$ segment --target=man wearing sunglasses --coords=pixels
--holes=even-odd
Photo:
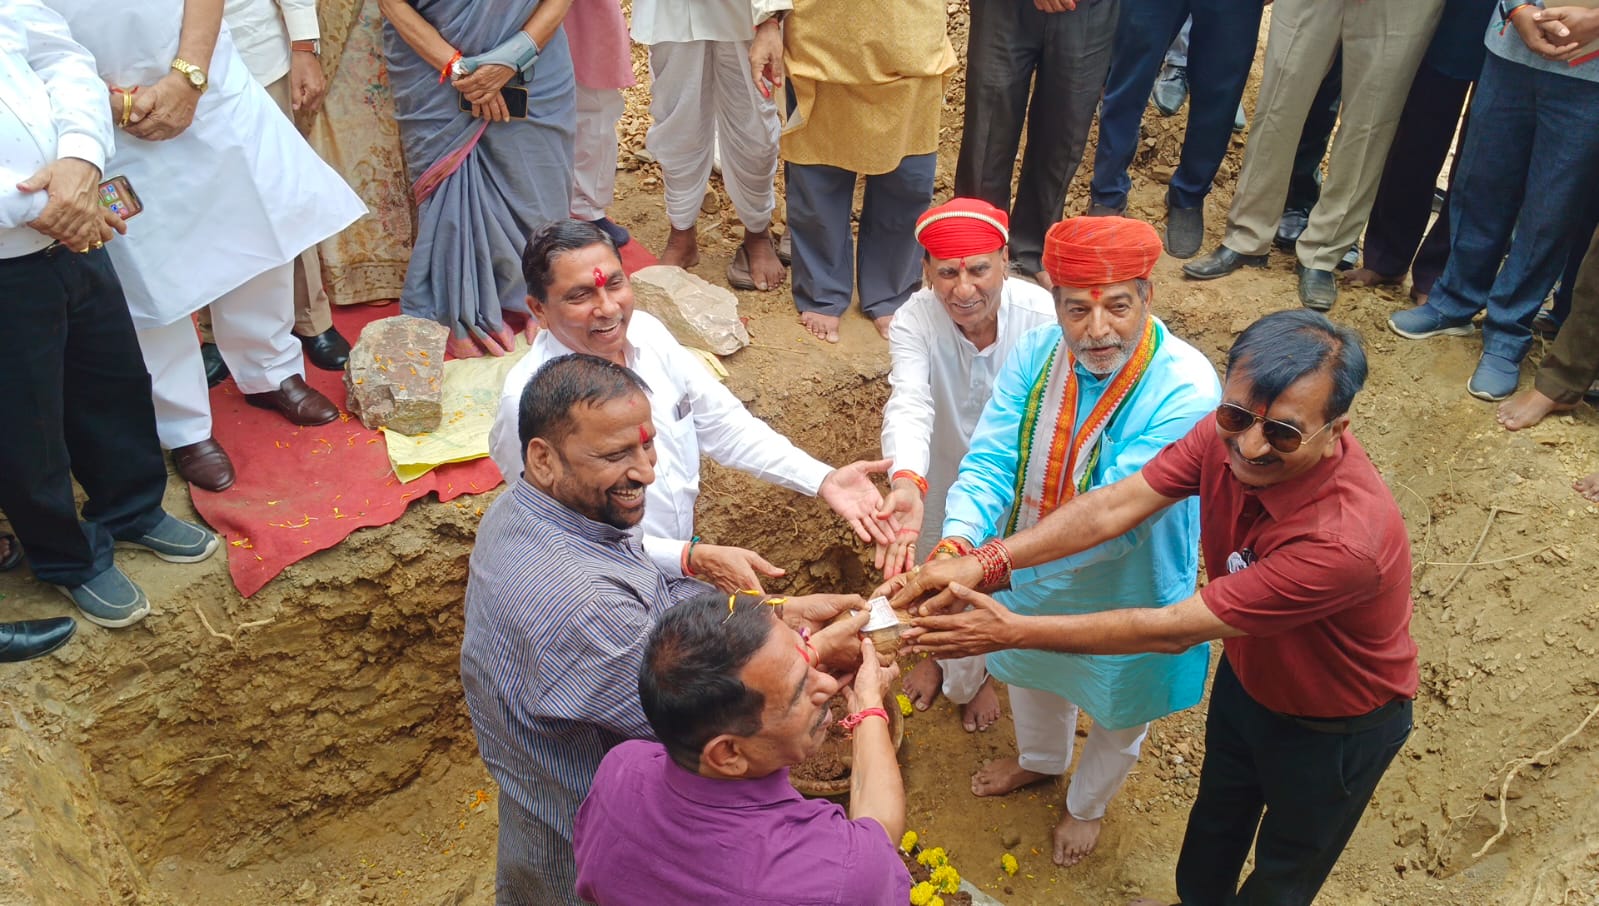
[[[1023,334],[1001,365],[946,500],[936,557],[954,557],[983,542],[1032,525],[1083,492],[1135,473],[1168,444],[1181,438],[1214,407],[1220,395],[1214,368],[1202,353],[1177,337],[1151,314],[1151,272],[1161,252],[1161,238],[1150,224],[1119,217],[1077,217],[1055,224],[1044,238],[1042,262],[1051,275],[1056,322]],[[1097,656],[1043,651],[999,650],[989,659],[988,671],[1008,685],[1018,755],[992,759],[972,775],[971,790],[977,796],[1003,796],[1025,785],[1064,775],[1071,764],[1079,709],[1094,719],[1066,792],[1062,818],[1053,833],[1052,859],[1063,867],[1075,864],[1095,850],[1106,808],[1136,763],[1150,721],[1201,701],[1209,651],[1198,644],[1185,651]],[[1028,615],[1083,614],[1131,606],[1171,606],[1193,595],[1197,572],[1198,504],[1190,501],[1140,520],[1082,553],[1024,571],[1002,596],[1007,608]]]
[[[896,605],[928,597],[920,611],[932,615],[971,607],[961,614],[917,617],[907,635],[917,649],[945,658],[1013,648],[1100,654],[1181,650],[1208,640],[1223,639],[1207,721],[1205,762],[1176,871],[1176,890],[1184,906],[1245,902],[1309,905],[1346,844],[1382,775],[1408,736],[1417,681],[1416,646],[1409,633],[1411,556],[1407,531],[1393,497],[1349,428],[1349,408],[1368,371],[1357,334],[1311,311],[1271,313],[1241,333],[1229,353],[1222,406],[1135,475],[1071,501],[1028,530],[894,582]],[[1194,495],[1202,512],[1201,547],[1210,581],[1199,593],[1172,607],[1127,609],[1068,616],[1021,617],[975,589],[1004,588],[1014,571],[1087,549]],[[1239,877],[1253,841],[1256,866],[1239,888]]]

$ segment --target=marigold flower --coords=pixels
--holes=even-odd
[[[940,893],[955,893],[959,888],[961,880],[959,873],[953,866],[946,863],[934,869],[931,873],[930,879]]]
[[[1009,875],[1014,876],[1020,868],[1017,860],[1011,853],[1006,853],[1001,856],[1000,862],[1004,871]]]
[[[907,695],[901,693],[896,695],[896,699],[901,715],[907,717],[912,715],[914,709],[911,702]]]
[[[934,869],[948,864],[948,857],[943,847],[935,847],[923,850],[916,859],[923,866]]]
[[[919,838],[917,834],[914,830],[906,830],[903,835],[900,842],[899,847],[903,852],[909,854],[915,846]]]
[[[911,906],[929,906],[935,898],[935,888],[929,882],[920,882],[911,889],[909,898]]]
[[[944,900],[939,896],[935,894],[929,902],[928,906],[945,906]]]

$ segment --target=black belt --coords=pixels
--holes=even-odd
[[[1412,700],[1403,698],[1393,700],[1365,714],[1348,718],[1312,718],[1281,714],[1280,716],[1304,728],[1315,732],[1340,735],[1356,734],[1382,725],[1395,718]]]
[[[68,251],[68,247],[59,242],[52,242],[52,244],[42,249],[23,255],[10,258],[0,259],[0,263],[15,263],[28,261],[49,259]]]

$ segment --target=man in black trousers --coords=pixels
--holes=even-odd
[[[56,585],[92,623],[115,628],[139,622],[151,609],[145,594],[112,563],[114,546],[140,547],[172,562],[195,562],[210,556],[220,544],[213,532],[171,517],[161,508],[167,475],[155,429],[150,380],[141,356],[126,301],[104,245],[126,229],[122,217],[101,206],[98,188],[112,141],[108,92],[86,50],[76,43],[59,15],[36,0],[16,0],[0,23],[0,297],[0,333],[10,346],[0,360],[0,422],[8,436],[0,445],[0,503],[38,580]],[[69,639],[75,625],[69,617],[0,625],[0,661],[20,661],[50,652]],[[80,523],[73,490],[74,476],[87,494]]]
[[[977,197],[1010,212],[1011,259],[1019,268],[1049,286],[1041,261],[1045,233],[1061,218],[1069,185],[1078,168],[1110,65],[1121,0],[986,0],[972,4],[969,35],[965,117],[953,192],[958,197]],[[1025,119],[1028,137],[1013,209],[1009,193]]]

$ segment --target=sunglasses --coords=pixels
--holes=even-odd
[[[1303,443],[1314,437],[1331,425],[1330,421],[1308,436],[1291,424],[1271,419],[1234,404],[1222,403],[1215,411],[1216,423],[1220,429],[1230,434],[1238,434],[1248,431],[1257,423],[1262,424],[1262,434],[1270,446],[1278,452],[1288,454],[1297,451]]]

